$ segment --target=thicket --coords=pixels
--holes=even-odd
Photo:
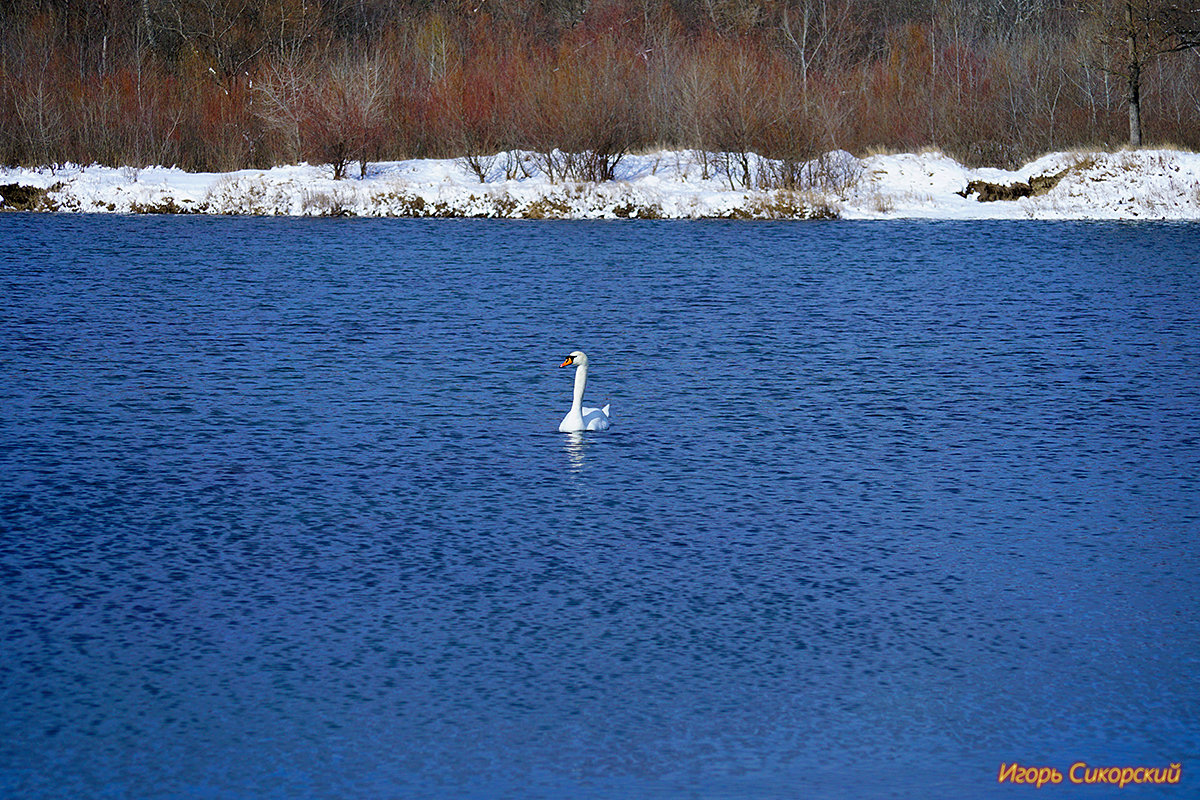
[[[1011,166],[1048,149],[1119,146],[1129,140],[1129,43],[1119,25],[1133,3],[1038,0],[766,0],[106,0],[9,0],[0,6],[0,161],[14,166],[96,162],[113,165],[175,165],[194,170],[229,170],[305,160],[331,164],[338,176],[377,160],[416,157],[461,157],[482,180],[520,174],[526,163],[507,154],[518,149],[538,154],[539,166],[558,180],[607,179],[627,152],[660,147],[691,149],[722,161],[708,166],[734,183],[788,186],[807,158],[839,147],[856,153],[936,147],[971,165]],[[1153,40],[1139,31],[1146,56],[1136,61],[1144,141],[1200,149],[1200,51],[1177,47],[1180,37]],[[776,159],[765,176],[755,153]]]

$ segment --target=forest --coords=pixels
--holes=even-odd
[[[164,165],[212,172],[306,161],[332,165],[336,177],[364,172],[371,161],[432,157],[459,157],[480,175],[505,169],[504,154],[520,150],[538,154],[541,167],[555,180],[606,180],[624,154],[663,147],[721,154],[735,174],[753,152],[779,161],[778,185],[787,185],[790,166],[836,148],[859,154],[937,148],[970,166],[1012,167],[1048,150],[1150,144],[1200,149],[1200,9],[1156,0],[763,0],[13,0],[0,6],[0,163],[17,167],[63,164]]]

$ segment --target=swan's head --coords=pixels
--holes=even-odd
[[[581,351],[576,350],[576,351],[571,352],[561,365],[559,367],[564,367],[572,365],[586,366],[588,362],[587,356]]]

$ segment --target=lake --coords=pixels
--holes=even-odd
[[[0,214],[0,705],[0,796],[19,798],[279,798],[1010,798],[1033,788],[998,782],[1000,766],[1183,767],[1178,786],[1043,786],[1038,797],[1184,797],[1200,792],[1200,226],[1152,223],[931,223],[541,222],[140,217]],[[572,371],[558,366],[574,348],[589,354],[588,403],[612,402],[611,430],[572,436],[556,431],[571,402]]]

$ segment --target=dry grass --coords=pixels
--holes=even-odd
[[[884,214],[888,214],[895,210],[895,199],[893,195],[881,192],[875,192],[871,197],[870,206],[875,213]]]
[[[132,202],[130,208],[130,212],[136,214],[182,214],[199,213],[204,209],[186,207],[178,204],[173,197],[167,197],[157,203],[146,203]]]
[[[0,206],[3,210],[26,211],[33,211],[52,210],[47,208],[49,192],[61,186],[61,183],[49,189],[17,184],[0,185],[0,198],[4,202]]]
[[[745,205],[734,209],[724,216],[733,219],[787,220],[838,219],[840,210],[823,197],[812,193],[787,190],[778,190],[748,197]]]
[[[301,188],[301,207],[304,213],[330,217],[354,216],[353,208],[355,199],[353,191],[336,188],[330,191],[311,190],[307,188]]]

